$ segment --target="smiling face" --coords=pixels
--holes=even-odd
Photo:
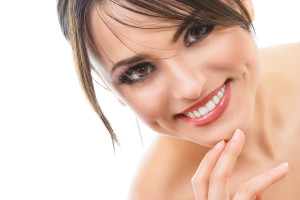
[[[228,140],[236,128],[246,130],[251,121],[254,104],[255,94],[260,72],[260,60],[257,47],[249,32],[238,26],[231,27],[193,24],[187,28],[179,38],[174,41],[174,36],[178,28],[144,29],[134,28],[120,23],[95,8],[90,11],[91,30],[97,49],[103,55],[100,59],[101,65],[94,66],[102,78],[116,95],[136,112],[136,113],[146,124],[159,133],[186,139],[205,146],[212,146],[222,139]],[[106,8],[117,17],[122,14],[123,18],[133,19],[137,23],[150,25],[163,22],[159,19],[143,16],[119,7],[118,12],[114,9],[110,9],[108,4]],[[178,22],[170,20],[163,20],[164,25],[172,27]],[[222,90],[223,86],[226,82],[226,88]]]

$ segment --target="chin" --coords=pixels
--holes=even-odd
[[[185,128],[182,133],[183,139],[186,139],[203,146],[209,147],[213,147],[217,143],[222,140],[229,141],[233,134],[236,129],[241,129],[246,135],[246,131],[251,124],[253,116],[255,95],[247,95],[239,91],[243,90],[235,89],[237,84],[232,84],[232,88],[233,88],[230,101],[227,108],[219,118],[213,122],[204,126],[198,127],[193,127],[186,124]],[[250,94],[255,94],[254,92]]]
[[[234,116],[236,117],[231,117],[230,119],[222,121],[218,126],[212,127],[207,127],[207,129],[200,133],[198,132],[188,138],[183,138],[193,141],[193,142],[206,147],[212,147],[217,143],[222,140],[226,142],[228,142],[232,137],[235,130],[238,129],[242,130],[244,132],[247,130],[250,124],[252,116],[241,113],[241,114]]]

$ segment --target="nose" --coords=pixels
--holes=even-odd
[[[201,69],[199,67],[195,66],[195,63],[183,62],[184,61],[175,60],[171,60],[173,61],[169,61],[169,64],[168,69],[170,73],[170,83],[170,91],[175,98],[178,99],[195,99],[199,98],[202,92],[204,84],[205,84],[206,80],[205,76],[201,73]]]

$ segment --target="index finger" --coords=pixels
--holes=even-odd
[[[284,163],[272,169],[268,170],[268,171],[253,178],[249,181],[242,185],[241,185],[233,199],[234,200],[244,200],[252,199],[257,196],[263,193],[266,189],[286,176],[289,170],[288,163]]]
[[[220,156],[212,172],[210,179],[209,194],[208,194],[211,199],[222,199],[226,196],[228,195],[228,190],[226,190],[228,183],[229,178],[235,166],[238,157],[242,149],[244,143],[245,137],[242,131],[238,129],[234,132],[234,134],[232,138],[227,144],[224,150]]]
[[[192,183],[194,191],[195,196],[197,200],[199,199],[203,200],[207,199],[208,193],[209,178],[214,167],[218,159],[224,148],[225,144],[224,140],[222,140],[213,147],[205,156],[201,162],[195,174],[192,179]]]

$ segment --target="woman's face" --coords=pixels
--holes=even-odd
[[[156,29],[140,29],[121,24],[94,8],[90,15],[92,35],[98,50],[102,54],[101,61],[101,66],[94,66],[102,78],[119,99],[132,108],[141,119],[153,129],[159,133],[186,139],[205,146],[212,146],[221,140],[229,140],[236,127],[245,130],[249,126],[253,112],[256,89],[260,72],[260,60],[257,47],[250,34],[240,27],[230,27],[214,26],[201,27],[197,25],[193,25],[182,33],[178,39],[174,41],[174,35],[177,30],[176,28]],[[177,22],[165,20],[155,19],[133,13],[124,9],[110,9],[110,12],[121,19],[129,21],[139,26],[144,25],[148,27],[160,23],[166,26],[176,24]],[[220,88],[226,83],[225,91]]]

